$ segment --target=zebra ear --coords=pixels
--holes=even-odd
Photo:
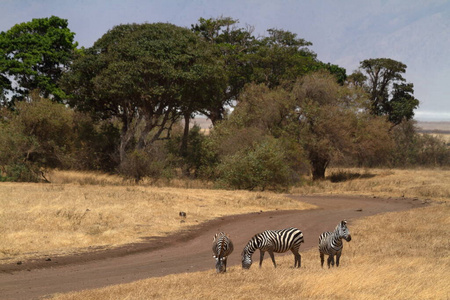
[[[345,221],[344,219],[341,223],[342,226],[345,226],[347,223],[346,219]]]

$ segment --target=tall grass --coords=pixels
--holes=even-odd
[[[64,300],[93,299],[97,300],[110,299],[212,299],[225,297],[229,299],[391,299],[448,299],[450,295],[450,283],[448,274],[450,264],[450,203],[445,203],[424,208],[369,217],[349,224],[352,235],[352,241],[344,244],[340,267],[329,269],[320,267],[320,261],[317,248],[302,254],[302,269],[292,269],[292,256],[288,255],[277,259],[278,266],[275,270],[268,262],[260,269],[256,267],[243,271],[240,266],[229,267],[226,274],[216,274],[214,270],[192,273],[187,273],[143,280],[132,283],[56,296],[51,299]]]

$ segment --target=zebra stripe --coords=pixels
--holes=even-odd
[[[283,253],[289,250],[293,253],[295,258],[294,267],[301,267],[301,256],[298,251],[299,251],[300,244],[304,242],[303,235],[299,229],[295,228],[286,228],[288,229],[274,230],[267,230],[252,237],[245,247],[242,253],[242,268],[249,269],[252,263],[252,256],[256,249],[260,249],[260,262],[259,266],[261,267],[265,252],[268,252],[272,260],[274,267],[276,267],[276,264],[273,253]]]
[[[339,267],[340,258],[342,251],[343,246],[342,239],[344,239],[348,242],[352,241],[351,240],[351,236],[348,228],[347,227],[347,221],[343,219],[336,227],[334,232],[324,232],[320,235],[319,240],[319,249],[321,262],[321,266],[323,267],[324,261],[324,255],[328,255],[327,264],[329,268],[334,265],[334,256],[336,256],[336,266]]]
[[[226,272],[227,258],[233,251],[234,249],[233,243],[228,235],[222,232],[215,234],[213,241],[212,250],[214,254],[213,256],[216,261],[216,272],[221,273]]]

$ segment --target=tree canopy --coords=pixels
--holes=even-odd
[[[448,162],[448,153],[440,142],[415,136],[404,122],[412,119],[419,102],[414,96],[414,85],[405,81],[406,64],[387,58],[368,59],[361,62],[359,70],[347,77],[345,69],[337,65],[321,62],[310,48],[312,43],[301,38],[295,33],[279,29],[267,29],[267,36],[254,36],[252,26],[239,27],[238,20],[227,17],[201,19],[189,29],[166,23],[124,24],[113,27],[88,48],[77,49],[66,20],[50,17],[19,24],[0,34],[0,107],[0,169],[0,179],[37,180],[42,169],[54,167],[68,168],[73,167],[119,172],[138,181],[143,177],[170,178],[176,174],[206,178],[228,187],[284,190],[301,180],[301,175],[309,170],[314,180],[324,178],[326,169],[332,161],[369,166],[385,162],[400,163],[406,155],[408,163],[419,159],[428,162]],[[205,114],[215,124],[208,135],[203,135],[198,127],[190,131],[190,120],[197,114]],[[414,148],[415,155],[410,157],[409,147]]]
[[[69,65],[76,50],[77,44],[74,40],[75,33],[71,32],[68,26],[68,21],[55,16],[49,18],[33,19],[32,21],[18,24],[14,26],[8,31],[0,33],[0,101],[3,95],[3,104],[7,104],[5,94],[9,93],[12,97],[8,103],[9,106],[13,106],[15,100],[21,100],[28,96],[31,90],[39,89],[45,98],[51,96],[55,101],[60,101],[64,98],[64,94],[57,83],[63,72]]]
[[[359,80],[359,84],[364,86],[370,95],[371,103],[370,109],[372,114],[380,116],[386,115],[393,124],[398,125],[404,119],[409,120],[413,118],[415,109],[419,106],[419,101],[413,96],[414,92],[412,83],[404,84],[405,80],[403,75],[406,71],[407,66],[401,62],[386,58],[378,58],[376,59],[369,59],[365,60],[360,63],[360,70],[364,72],[367,76],[360,72],[355,73],[353,79]]]
[[[152,24],[129,24],[116,26],[104,35],[74,61],[70,71],[66,73],[63,79],[63,86],[72,96],[68,103],[79,109],[92,112],[103,118],[118,117],[122,122],[121,157],[123,159],[126,149],[136,137],[137,149],[143,149],[154,141],[170,134],[172,126],[184,113],[189,115],[198,110],[201,103],[210,101],[210,95],[216,93],[216,88],[223,82],[220,67],[221,63],[217,60],[212,47],[189,30],[167,23],[156,23]]]

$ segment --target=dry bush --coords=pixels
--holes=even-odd
[[[302,254],[302,269],[292,269],[292,255],[288,254],[277,259],[278,266],[275,270],[270,263],[263,264],[261,269],[242,270],[240,266],[229,267],[226,274],[216,274],[214,270],[192,273],[186,273],[138,281],[133,283],[119,285],[56,296],[52,299],[62,300],[93,299],[101,300],[106,299],[207,299],[222,298],[224,294],[230,299],[392,299],[448,299],[450,292],[450,281],[448,281],[448,271],[450,267],[450,205],[446,203],[424,208],[378,215],[349,223],[353,241],[344,244],[340,268],[321,269],[318,251],[314,249]]]

